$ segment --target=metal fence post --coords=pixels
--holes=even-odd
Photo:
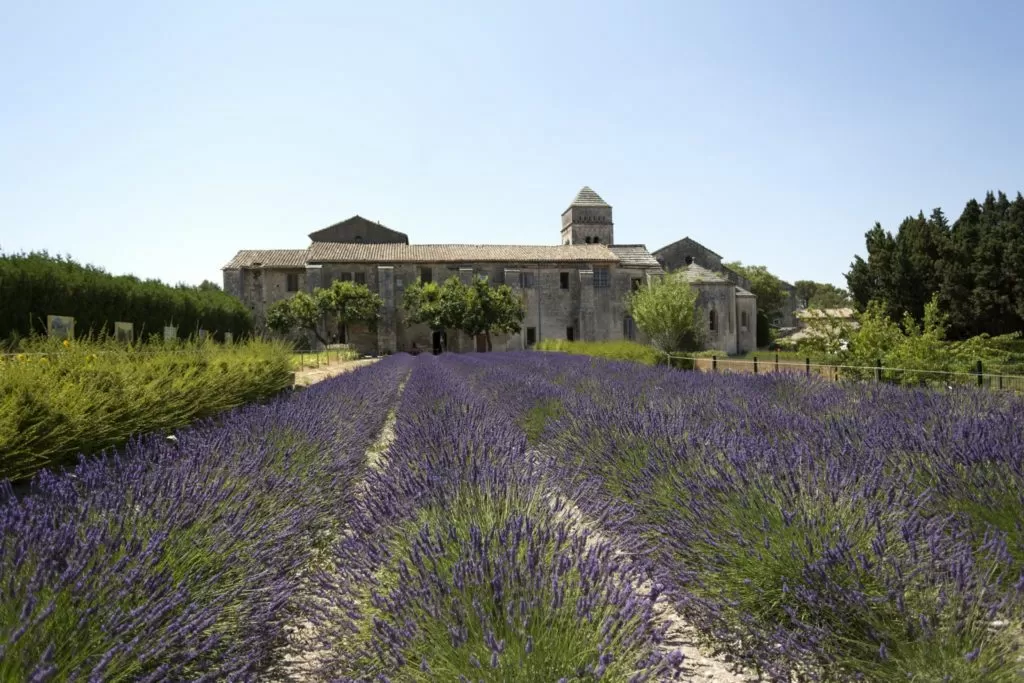
[[[810,376],[810,369],[811,361],[809,357],[808,356],[805,360],[805,372],[806,376]]]
[[[777,351],[775,354],[775,361],[774,359],[775,367],[775,372],[779,372],[779,355]]]
[[[713,372],[717,372],[717,356],[712,355],[712,368]]]
[[[753,358],[753,370],[754,374],[758,374],[758,360],[756,354]]]
[[[876,359],[874,374],[874,379],[877,383],[881,381],[881,370],[882,364],[881,359]]]
[[[983,387],[983,364],[981,360],[978,360],[976,365],[977,379],[977,387]]]

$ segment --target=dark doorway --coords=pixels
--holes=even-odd
[[[443,352],[443,331],[434,331],[432,335],[432,346],[433,354],[437,355]]]
[[[478,334],[476,337],[476,352],[487,352],[487,338],[485,334]]]
[[[567,327],[566,330],[566,339],[569,341],[574,341],[574,328],[572,327]]]
[[[526,346],[533,346],[536,342],[536,327],[528,327],[526,330]]]

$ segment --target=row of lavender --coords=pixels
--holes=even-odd
[[[366,453],[397,399],[397,388],[410,363],[410,358],[391,359],[262,406],[250,406],[177,433],[176,442],[156,435],[129,444],[120,454],[83,462],[68,474],[39,474],[30,495],[16,498],[8,485],[0,503],[0,680],[246,680],[258,677],[283,639],[283,625],[292,618],[299,571],[308,562],[319,527],[343,523],[353,503],[354,482],[362,473]]]
[[[405,389],[395,425],[395,438],[380,469],[367,475],[367,493],[350,517],[350,531],[336,544],[332,566],[320,573],[316,599],[309,605],[330,652],[321,658],[317,680],[400,681],[468,681],[669,680],[679,668],[682,656],[661,645],[663,629],[656,626],[652,611],[660,590],[639,590],[647,575],[633,562],[617,557],[609,544],[574,526],[566,513],[565,502],[546,488],[542,469],[533,465],[525,433],[514,414],[477,389],[476,379],[487,362],[466,357],[418,357]]]
[[[785,376],[710,376],[548,354],[507,354],[486,360],[466,359],[479,371],[468,374],[478,396],[490,396],[521,423],[546,458],[544,477],[605,529],[619,545],[644,558],[679,613],[697,627],[710,645],[727,651],[771,679],[959,680],[1018,681],[1024,672],[1020,651],[1024,575],[1024,404],[1018,399],[965,390],[951,392],[915,391],[875,385],[838,385]]]

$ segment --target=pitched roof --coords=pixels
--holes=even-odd
[[[609,207],[609,205],[594,191],[589,186],[584,186],[579,192],[570,207],[577,206],[586,206]]]
[[[391,229],[378,222],[367,219],[357,214],[349,218],[309,234],[310,242],[325,241],[333,241],[331,238],[333,233],[348,230],[373,232],[387,237],[389,241],[402,241],[408,243],[408,236],[404,233]]]
[[[595,262],[616,263],[620,259],[604,244],[527,246],[523,245],[460,245],[454,244],[432,245],[387,243],[383,244],[349,243],[315,243],[307,250],[307,262],[374,263],[395,263],[404,262],[435,263],[454,262],[459,263],[482,262]]]
[[[704,245],[689,237],[685,237],[658,249],[653,252],[656,255],[669,248],[683,242],[689,242],[722,259],[721,255],[708,248]]]
[[[661,269],[661,266],[658,262],[648,251],[644,245],[608,245],[608,249],[618,257],[621,265],[624,267],[639,267],[646,268]]]
[[[698,265],[696,263],[692,263],[673,272],[691,283],[722,284],[732,284],[728,279],[713,271]]]
[[[301,268],[305,265],[307,249],[279,249],[275,250],[240,250],[232,260],[221,269],[232,269],[256,267],[290,267]]]

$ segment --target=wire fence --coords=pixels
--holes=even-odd
[[[780,358],[777,354],[745,359],[712,356],[710,357],[668,353],[669,365],[686,366],[698,371],[709,372],[757,374],[784,372],[794,374],[812,375],[833,381],[854,380],[925,386],[971,384],[985,389],[1024,391],[1024,374],[1010,373],[998,367],[986,368],[982,361],[978,361],[973,371],[956,371],[921,368],[900,368],[883,366],[880,361],[871,366],[836,364],[813,362],[810,357],[800,360],[789,358]]]

